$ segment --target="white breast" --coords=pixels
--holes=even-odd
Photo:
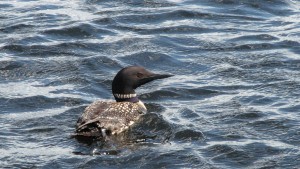
[[[138,104],[140,108],[141,111],[145,114],[147,111],[147,109],[142,101],[139,100]]]

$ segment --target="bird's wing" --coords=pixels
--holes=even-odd
[[[118,133],[126,129],[139,117],[140,113],[139,105],[134,103],[126,102],[108,102],[96,101],[87,107],[82,115],[79,119],[77,123],[76,132],[79,133],[98,132],[102,129],[106,129],[110,130],[113,134]]]
[[[87,107],[85,109],[81,116],[78,120],[76,126],[77,128],[82,125],[88,122],[89,121],[96,119],[99,115],[100,117],[102,113],[108,110],[109,107],[111,102],[95,101]]]

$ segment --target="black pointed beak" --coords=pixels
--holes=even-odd
[[[150,79],[154,80],[158,79],[162,79],[174,76],[175,75],[165,74],[154,74],[148,78],[150,78]]]
[[[147,76],[139,80],[139,86],[149,82],[154,81],[152,80],[162,79],[174,76],[175,75],[167,74],[151,74],[153,73],[150,74]]]

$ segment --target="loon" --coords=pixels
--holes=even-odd
[[[173,76],[168,74],[159,74],[153,73],[140,66],[130,66],[122,69],[117,73],[113,80],[112,85],[112,92],[116,102],[112,101],[96,101],[86,107],[83,113],[79,118],[76,125],[76,131],[74,136],[95,137],[100,137],[104,138],[111,135],[116,135],[122,132],[127,129],[138,120],[141,115],[146,113],[147,109],[144,104],[137,96],[135,89],[140,86],[157,79],[161,79],[166,78]]]

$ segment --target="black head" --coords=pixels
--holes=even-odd
[[[112,90],[113,94],[133,94],[136,92],[133,90],[142,85],[157,79],[161,79],[173,76],[174,75],[160,74],[156,74],[149,71],[148,71],[142,67],[138,66],[129,66],[120,70],[114,78],[112,84]]]

